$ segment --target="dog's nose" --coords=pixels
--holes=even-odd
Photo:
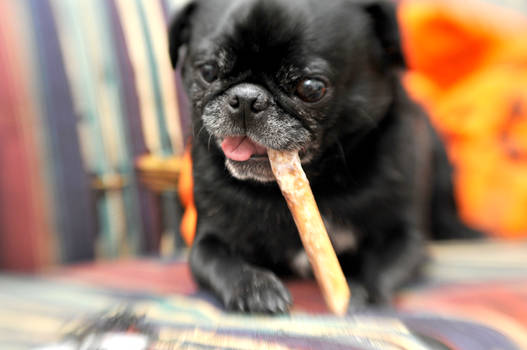
[[[234,110],[239,111],[247,112],[255,114],[265,110],[269,107],[270,101],[267,92],[262,88],[253,84],[240,84],[230,89],[228,93],[228,103]]]

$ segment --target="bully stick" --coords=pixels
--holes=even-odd
[[[278,184],[291,212],[300,235],[302,242],[327,305],[332,312],[338,315],[346,314],[350,296],[349,288],[325,228],[306,176],[301,166],[298,152],[279,151],[268,149],[268,155],[272,169]]]

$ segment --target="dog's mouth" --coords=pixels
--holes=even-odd
[[[231,160],[239,162],[244,162],[250,159],[267,159],[267,148],[264,146],[252,140],[246,136],[230,136],[224,138],[221,143],[221,147],[226,157]]]
[[[241,180],[245,180],[249,179],[261,182],[271,182],[276,180],[272,172],[267,152],[267,148],[250,137],[246,136],[228,136],[219,140],[220,146],[224,154],[226,159],[225,163],[226,167],[234,177]],[[304,151],[302,149],[299,151],[301,160],[306,159]]]

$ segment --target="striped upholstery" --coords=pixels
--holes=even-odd
[[[329,316],[319,289],[312,280],[292,280],[287,282],[294,301],[291,315],[282,317],[246,316],[224,312],[215,298],[203,291],[199,291],[192,281],[188,265],[178,260],[138,259],[108,263],[84,264],[73,267],[62,267],[38,277],[0,274],[0,349],[25,349],[57,342],[72,330],[75,334],[95,321],[101,324],[101,314],[126,307],[138,316],[145,315],[144,321],[158,334],[148,349],[423,349],[422,343],[409,333],[418,334],[424,339],[436,345],[425,349],[475,350],[480,349],[527,350],[527,244],[484,242],[460,244],[452,243],[430,246],[431,261],[428,267],[427,279],[397,295],[396,310],[370,310],[340,318]],[[108,330],[119,326],[112,323],[103,329]]]
[[[168,14],[178,1],[172,0],[23,0],[0,2],[0,162],[0,267],[29,270],[52,263],[70,262],[98,257],[112,257],[157,251],[162,233],[174,233],[176,225],[170,219],[175,215],[159,215],[175,211],[175,196],[170,193],[154,196],[139,184],[134,168],[134,159],[147,152],[164,157],[181,154],[183,142],[181,119],[178,114],[180,94],[176,89],[176,79],[169,62],[166,30]]]

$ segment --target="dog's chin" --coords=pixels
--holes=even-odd
[[[231,175],[236,178],[240,180],[251,180],[264,183],[267,182],[272,182],[276,180],[272,172],[268,157],[263,156],[261,157],[254,157],[248,160],[244,161],[237,161],[227,158],[225,162],[227,168]]]

